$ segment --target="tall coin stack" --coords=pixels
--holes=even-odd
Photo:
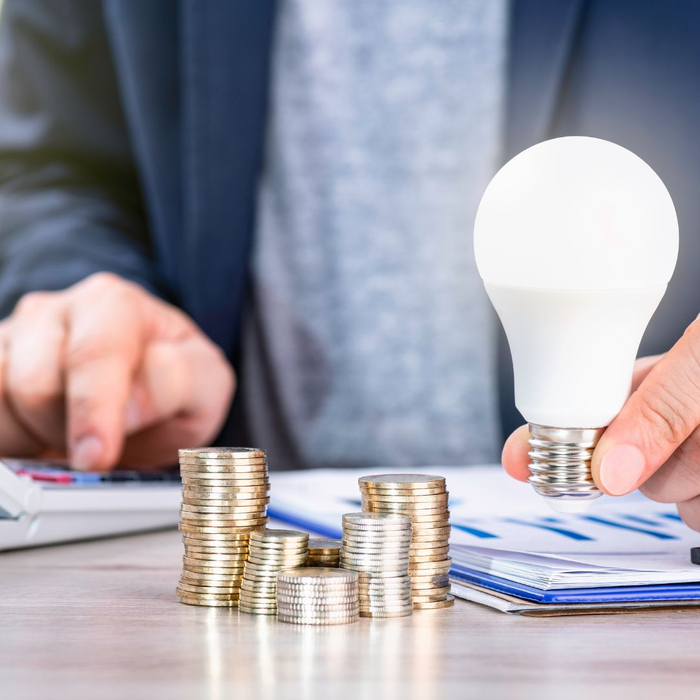
[[[455,599],[450,594],[449,573],[451,562],[449,555],[449,537],[450,531],[448,501],[448,494],[444,477],[414,474],[385,474],[359,478],[363,511],[370,513],[392,513],[410,515],[413,531],[410,549],[410,561],[409,570],[414,608],[445,608],[453,605]]]
[[[182,573],[177,591],[180,601],[187,604],[220,607],[235,607],[238,603],[250,533],[266,524],[270,489],[265,451],[251,448],[200,448],[179,450],[180,470],[183,484],[180,527],[185,548]]]
[[[411,540],[411,519],[406,515],[387,513],[352,513],[343,515],[343,537],[341,555],[341,568],[357,570],[359,583],[360,615],[364,617],[400,617],[412,614],[411,581],[408,574],[409,566],[409,551]]]
[[[338,568],[340,563],[341,540],[316,538],[318,539],[310,539],[308,545],[308,555],[307,566],[312,567],[329,567]]]
[[[300,531],[276,529],[265,529],[250,534],[249,553],[245,565],[241,587],[239,609],[243,612],[254,614],[267,614],[272,615],[277,613],[277,574],[283,570],[305,566],[308,554],[308,534]]]
[[[358,600],[358,577],[356,572],[333,568],[300,568],[279,573],[277,580],[278,619],[283,622],[312,625],[345,624],[355,622],[359,619],[360,606]]]

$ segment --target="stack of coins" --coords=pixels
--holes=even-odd
[[[244,566],[248,551],[249,534],[267,523],[267,504],[269,500],[269,483],[265,451],[251,448],[199,448],[179,450],[180,469],[183,483],[180,527],[185,548],[182,573],[177,591],[181,601],[186,604],[222,607],[237,606]]]
[[[341,540],[331,539],[310,539],[308,545],[308,555],[307,566],[312,567],[329,567],[338,568],[340,563]]]
[[[444,477],[413,474],[386,474],[359,478],[363,510],[367,512],[398,513],[410,516],[413,528],[410,552],[410,572],[413,604],[415,608],[443,608],[453,606],[454,598],[450,595],[449,572],[451,561],[449,554],[449,537],[450,531],[448,501],[448,494]]]
[[[411,583],[408,573],[409,567],[409,551],[411,540],[411,521],[408,516],[388,513],[352,513],[343,515],[343,535],[341,557],[341,567],[358,571],[360,611],[362,617],[398,617],[412,614]]]
[[[360,606],[358,600],[358,577],[356,572],[333,568],[314,568],[309,567],[280,572],[277,579],[278,620],[283,622],[312,625],[345,624],[355,622],[359,619]]]
[[[253,614],[277,614],[277,574],[282,570],[305,566],[308,554],[308,534],[299,531],[275,529],[263,529],[250,534],[248,559],[245,563],[239,605],[240,611]]]

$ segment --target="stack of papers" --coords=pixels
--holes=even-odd
[[[617,611],[629,609],[700,606],[700,567],[690,563],[690,547],[700,546],[700,536],[682,523],[672,505],[654,503],[637,494],[618,499],[604,497],[593,503],[588,513],[579,515],[556,515],[528,486],[509,479],[499,467],[429,467],[410,471],[445,475],[450,493],[452,576],[455,595],[508,612],[526,614],[557,614]],[[382,468],[370,470],[319,470],[300,472],[272,473],[273,495],[269,510],[272,517],[329,537],[341,537],[341,514],[361,509],[357,477],[368,474],[402,471]]]

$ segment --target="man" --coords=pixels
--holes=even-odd
[[[109,469],[119,460],[144,465],[172,462],[176,447],[211,442],[223,425],[239,375],[248,440],[266,445],[277,468],[325,465],[470,463],[495,459],[499,440],[493,323],[471,256],[471,224],[478,198],[500,159],[548,137],[576,133],[608,138],[635,151],[658,171],[675,198],[682,230],[680,267],[642,349],[658,353],[676,341],[699,308],[694,262],[700,258],[698,185],[700,178],[699,12],[692,0],[469,0],[440,3],[271,1],[251,2],[6,0],[0,44],[0,306],[10,315],[2,326],[3,400],[0,406],[0,451],[16,456],[66,451],[78,469]],[[669,354],[640,364],[636,391],[595,452],[594,471],[601,488],[616,495],[642,485],[653,498],[676,501],[686,522],[700,529],[700,471],[695,468],[695,429],[700,421],[699,328],[693,324]],[[518,479],[526,475],[526,438],[518,431],[505,446],[504,465]],[[504,425],[509,428],[514,412],[504,400]]]

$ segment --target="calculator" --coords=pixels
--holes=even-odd
[[[77,472],[60,463],[10,459],[0,459],[0,551],[132,533],[177,526],[181,496],[181,483],[177,473],[145,473],[121,469],[104,474]]]

